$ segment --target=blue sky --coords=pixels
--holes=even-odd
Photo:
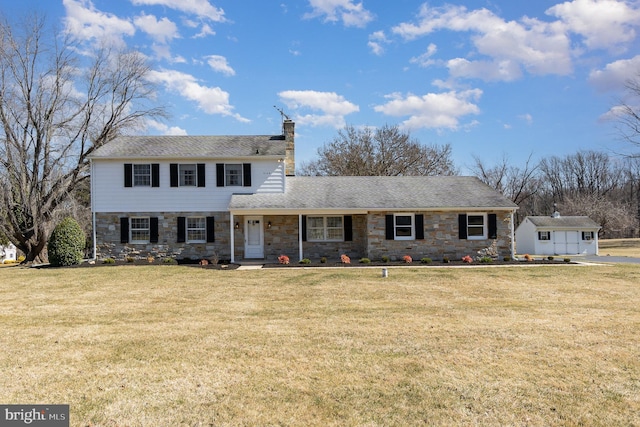
[[[485,0],[447,2],[394,0],[23,0],[0,0],[0,10],[8,17],[35,10],[46,13],[48,20],[91,46],[104,41],[142,51],[154,65],[150,78],[159,85],[158,101],[168,106],[172,117],[164,123],[148,122],[148,134],[277,134],[280,130],[279,107],[296,122],[296,162],[314,160],[318,147],[331,140],[345,124],[357,126],[399,125],[424,144],[452,144],[455,163],[465,175],[475,155],[490,165],[506,156],[515,165],[522,166],[531,153],[536,161],[547,156],[572,154],[579,150],[625,150],[610,114],[623,94],[624,81],[640,73],[640,0],[537,0],[533,1]]]

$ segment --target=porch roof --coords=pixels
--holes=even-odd
[[[273,213],[338,212],[396,211],[445,210],[517,210],[517,205],[475,177],[463,176],[377,176],[371,177],[349,176],[335,177],[286,177],[285,192],[278,194],[237,194],[232,196],[229,207],[232,214],[253,213]]]
[[[552,229],[589,229],[598,230],[601,228],[597,223],[587,216],[562,216],[558,217],[546,216],[529,216],[525,218],[530,220],[532,224],[539,228]]]

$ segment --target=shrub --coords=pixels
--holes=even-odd
[[[371,262],[372,261],[368,258],[364,257],[359,260],[360,263],[365,264],[370,264]]]
[[[408,263],[412,263],[413,261],[412,257],[408,255],[404,255],[406,256],[403,256],[402,260],[404,261],[402,262]]]
[[[325,257],[321,257],[320,262],[324,264],[325,263],[327,263],[327,258]]]
[[[564,258],[564,262],[567,263],[568,263],[572,260],[569,258]]]
[[[342,254],[341,257],[341,262],[345,264],[350,264],[351,262],[350,257],[345,254]]]
[[[153,256],[148,256],[147,259],[148,263],[154,263],[155,259]]]
[[[18,264],[19,263],[21,263],[27,258],[24,255],[20,255],[17,259]]]
[[[298,262],[301,264],[311,264],[311,260],[309,258],[305,258],[301,260]]]
[[[214,251],[210,260],[210,263],[214,265],[217,265],[219,262],[219,255],[218,253]]]
[[[387,263],[391,260],[390,259],[389,256],[385,255],[381,257],[382,262]]]
[[[127,263],[132,263],[136,260],[133,257],[129,256],[127,256],[125,260],[126,260]]]
[[[442,260],[443,263],[449,263],[450,261],[449,257],[445,256],[444,256]]]
[[[54,229],[48,242],[47,247],[49,259],[50,263],[55,266],[66,266],[79,264],[82,260],[86,241],[85,235],[81,227],[73,218],[67,217],[60,222]]]
[[[534,260],[532,256],[528,254],[525,254],[524,257],[525,260],[529,262]]]
[[[103,260],[103,264],[115,264],[115,259],[110,257],[108,258],[107,258]]]
[[[163,263],[166,264],[177,264],[177,262],[174,258],[168,257],[167,257],[163,259]]]
[[[432,259],[428,257],[424,257],[421,259],[421,263],[426,264],[430,264],[432,261]]]
[[[512,261],[511,260],[511,257],[509,256],[505,256],[503,259],[503,261],[508,262]]]
[[[488,256],[484,256],[479,259],[479,262],[484,263],[492,263],[493,261],[492,257]]]
[[[554,257],[553,256],[549,256],[546,258],[550,261],[553,261],[554,259]]]
[[[462,261],[465,263],[472,263],[473,261],[472,257],[468,256],[470,255],[465,255],[467,256],[462,257]]]
[[[289,257],[283,254],[284,255],[282,255],[278,257],[278,261],[280,264],[287,265],[291,262],[290,261]]]

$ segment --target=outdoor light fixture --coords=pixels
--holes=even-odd
[[[272,225],[270,221],[267,223],[267,228],[270,229],[271,229]]]
[[[236,222],[235,225],[235,229],[239,229],[239,222]]]

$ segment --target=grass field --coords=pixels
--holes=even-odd
[[[0,269],[0,403],[69,403],[72,426],[347,425],[390,426],[423,425],[640,426],[640,267],[631,265],[588,266],[564,265],[558,266],[471,268],[392,268],[384,279],[378,269],[289,269],[218,271],[179,266],[139,266],[33,270],[18,267]]]
[[[640,238],[636,238],[634,239],[609,239],[599,240],[599,251],[600,255],[622,256],[635,257],[640,258]]]

